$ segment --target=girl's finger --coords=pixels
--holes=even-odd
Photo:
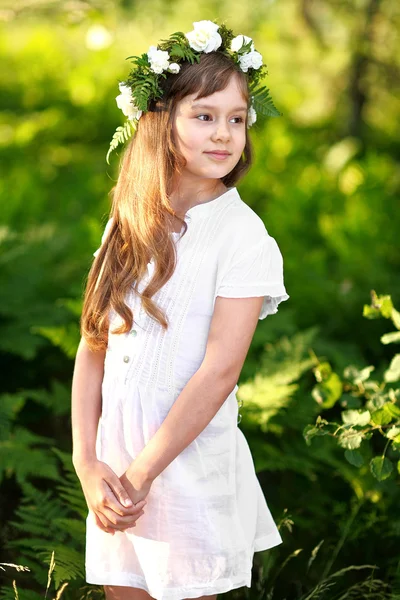
[[[106,482],[111,489],[115,497],[123,507],[130,508],[133,506],[133,503],[127,492],[123,486],[119,478],[115,475],[110,475]]]
[[[113,491],[108,485],[105,494],[104,506],[108,507],[114,512],[121,516],[136,515],[139,513],[142,508],[146,505],[146,501],[142,500],[136,504],[132,503],[130,507],[124,508],[115,496]]]
[[[104,518],[104,522],[96,512],[94,512],[94,513],[96,524],[100,529],[107,533],[111,533],[113,536],[115,531],[111,528],[107,527],[106,523],[106,519],[103,517]]]
[[[137,516],[137,517],[133,525],[131,524],[123,525],[121,529],[119,530],[124,530],[130,528],[128,527],[136,526],[136,522],[140,516],[144,514],[144,511],[141,511]]]
[[[122,517],[118,519],[118,529],[120,530],[124,530],[130,527],[132,527],[136,526],[136,522],[140,516],[144,514],[144,511],[140,511],[137,515],[133,516]]]
[[[115,514],[112,510],[107,507],[103,507],[103,514],[108,520],[110,524],[109,526],[117,530],[123,530],[127,528],[136,526],[136,521],[142,513],[144,515],[144,510],[135,515],[129,515],[122,517]]]

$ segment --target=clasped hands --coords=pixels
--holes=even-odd
[[[123,531],[131,527],[135,527],[137,519],[145,513],[143,509],[146,504],[146,498],[151,488],[152,482],[141,475],[135,467],[134,461],[120,477],[105,463],[97,459],[92,462],[74,466],[81,483],[84,495],[89,509],[94,515],[97,526],[104,531],[113,535],[118,531]]]

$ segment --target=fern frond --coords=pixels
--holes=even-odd
[[[121,145],[130,138],[136,129],[134,122],[128,119],[123,126],[118,126],[112,138],[109,149],[106,156],[106,160],[109,165],[109,157],[112,151],[116,149],[120,143]]]
[[[54,553],[54,564],[50,562],[49,577],[53,576],[56,589],[65,581],[73,580],[79,578],[84,578],[84,559],[81,553],[70,547],[58,545],[57,546],[53,545],[52,557]],[[49,550],[47,549],[37,553],[47,563],[53,559],[49,555]]]
[[[264,85],[256,89],[251,89],[250,91],[252,98],[252,102],[253,106],[257,113],[266,116],[277,117],[283,115],[276,108],[273,103],[272,99],[270,96],[270,91]]]
[[[32,333],[41,335],[50,341],[55,346],[60,348],[68,358],[72,359],[75,357],[80,338],[80,332],[78,324],[74,322],[71,322],[64,325],[48,327],[42,326],[33,326],[31,329]]]
[[[0,482],[4,475],[14,474],[18,482],[21,486],[26,482],[29,477],[33,475],[50,479],[55,480],[59,479],[59,475],[54,458],[51,455],[46,449],[32,447],[35,444],[47,445],[54,442],[54,440],[37,435],[22,427],[16,427],[13,431],[8,440],[0,442]]]
[[[9,439],[12,424],[18,417],[19,413],[25,405],[26,399],[23,394],[0,394],[0,441]]]

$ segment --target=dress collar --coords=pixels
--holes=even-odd
[[[189,210],[186,211],[184,219],[187,223],[201,219],[211,214],[214,209],[226,203],[236,197],[240,197],[236,187],[231,187],[222,194],[212,200],[192,206]],[[171,232],[171,234],[175,240],[178,240],[183,232],[183,226],[180,232]]]
[[[190,209],[186,211],[185,218],[189,216],[190,218],[200,216],[205,216],[209,215],[214,208],[218,205],[219,206],[238,195],[237,188],[235,187],[231,187],[222,194],[218,196],[212,200],[194,205]]]

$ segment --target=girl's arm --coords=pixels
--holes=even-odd
[[[102,409],[101,388],[104,371],[105,351],[92,352],[82,336],[76,355],[72,386],[71,419],[72,417],[73,463],[76,469],[80,464],[96,460],[96,453],[95,448],[98,424]]]
[[[147,487],[205,428],[218,411],[237,382],[255,330],[264,297],[238,298],[225,298],[217,296],[207,342],[207,346],[204,359],[200,367],[188,382],[174,403],[159,429],[131,464],[124,476],[123,482],[127,478],[133,487],[130,491],[132,498],[137,493],[137,498],[141,497],[140,490]]]
[[[134,526],[136,520],[144,511],[140,512],[146,502],[133,506],[133,502],[116,474],[107,464],[97,459],[96,450],[96,438],[102,403],[101,390],[104,371],[105,351],[93,352],[82,337],[76,356],[72,387],[71,415],[72,421],[73,454],[72,458],[74,467],[81,483],[88,507],[94,514],[97,525],[105,531],[114,534],[116,529],[123,529]]]

